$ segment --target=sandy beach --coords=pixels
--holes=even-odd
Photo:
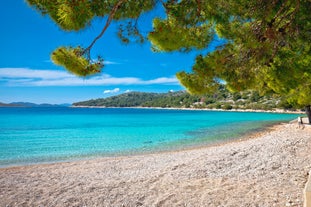
[[[221,145],[181,151],[123,157],[112,157],[61,163],[13,167],[0,169],[0,207],[23,206],[149,206],[229,206],[303,206],[303,196],[302,191],[307,180],[308,174],[311,168],[311,128],[298,129],[296,124],[282,124],[256,135],[250,135],[240,140],[227,143]]]

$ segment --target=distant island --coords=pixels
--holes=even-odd
[[[206,95],[192,95],[184,91],[161,93],[131,92],[118,95],[106,98],[102,98],[73,103],[72,107],[149,107],[172,108],[187,108],[210,109],[222,109],[226,110],[237,109],[266,110],[284,109],[287,110],[299,110],[285,101],[281,97],[274,94],[262,96],[256,91],[248,91],[232,93],[222,87],[219,90],[212,94]]]
[[[49,103],[38,104],[27,102],[20,102],[4,103],[0,102],[0,107],[68,107],[72,105],[70,104],[47,104]]]

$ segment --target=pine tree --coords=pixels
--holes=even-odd
[[[153,51],[167,52],[176,51],[187,52],[193,50],[202,50],[202,54],[197,56],[191,73],[181,72],[177,74],[178,79],[187,88],[189,92],[199,94],[210,92],[216,89],[225,82],[226,87],[232,91],[242,91],[246,89],[252,89],[258,91],[261,95],[269,93],[277,93],[286,98],[290,104],[305,108],[311,123],[311,19],[311,0],[305,0],[200,0],[64,0],[49,1],[44,0],[27,0],[29,4],[44,15],[48,15],[64,30],[77,31],[90,25],[93,18],[98,17],[106,17],[107,19],[102,31],[88,47],[75,46],[60,47],[52,53],[52,59],[55,63],[63,66],[70,71],[80,76],[85,76],[100,72],[103,65],[102,57],[93,62],[90,52],[92,47],[98,39],[102,37],[112,21],[119,23],[118,35],[122,41],[126,43],[133,39],[142,42],[147,38],[151,42]],[[156,11],[157,5],[161,5],[165,12],[165,17],[158,17],[153,20],[153,30],[145,38],[139,31],[136,24],[142,14],[148,11]],[[222,45],[218,47],[212,52],[204,52],[215,39],[215,37],[225,40]]]

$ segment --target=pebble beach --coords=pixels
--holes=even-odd
[[[108,157],[68,162],[0,168],[0,206],[96,206],[146,206],[150,207],[163,206],[259,206],[303,206],[303,191],[311,166],[311,127],[298,128],[297,124],[280,124],[272,127],[260,133],[248,135],[238,140],[222,144],[194,149],[130,156]]]

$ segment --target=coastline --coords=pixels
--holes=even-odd
[[[308,151],[311,147],[311,128],[298,129],[296,124],[281,124],[259,133],[247,135],[244,138],[212,146],[174,151],[131,156],[109,157],[59,163],[12,167],[0,169],[0,206],[123,206],[242,206],[301,206],[303,201],[302,191],[307,178],[307,173],[311,168],[311,155]]]
[[[71,131],[66,127],[62,130],[49,133],[53,131],[47,131],[47,138],[53,147],[49,149],[50,152],[48,156],[45,153],[39,146],[46,145],[42,142],[36,141],[36,137],[41,135],[36,134],[37,130],[33,130],[34,134],[30,136],[27,131],[21,134],[28,134],[25,140],[29,139],[34,142],[40,144],[33,144],[28,147],[24,154],[10,149],[14,149],[14,144],[3,144],[10,147],[7,152],[3,146],[4,155],[14,154],[15,157],[11,156],[6,159],[3,156],[0,163],[0,168],[25,165],[47,163],[73,161],[99,157],[109,157],[153,153],[198,148],[230,141],[230,139],[238,139],[246,134],[253,133],[265,128],[269,125],[282,122],[283,117],[286,122],[295,118],[296,115],[248,113],[249,114],[220,112],[203,112],[203,121],[197,121],[188,127],[184,119],[198,119],[202,114],[197,111],[193,112],[171,111],[160,111],[149,109],[110,109],[97,110],[64,108],[55,110],[47,108],[48,109],[38,109],[24,110],[30,114],[38,114],[42,112],[45,114],[68,114],[68,123],[75,126]],[[112,124],[110,115],[115,113],[130,114],[136,113],[143,114],[147,116],[140,116],[139,123],[143,128],[137,128],[141,134],[137,136],[131,134],[132,125],[129,128],[127,123],[116,128],[112,128],[116,133],[117,137],[127,137],[126,139],[122,138],[121,144],[115,145],[105,141],[107,132],[112,129],[108,126],[119,126],[118,122]],[[72,139],[72,131],[75,132],[78,125],[74,124],[77,119],[76,114],[86,114],[104,114],[104,116],[91,116],[90,123],[92,122],[95,130],[91,131],[87,130],[82,130],[78,137],[84,141],[80,143],[77,138]],[[155,118],[160,120],[161,128],[155,124],[155,120],[152,115],[155,113],[161,115]],[[246,122],[242,124],[238,124],[230,117],[236,117]],[[136,137],[132,140],[139,140],[139,146],[131,145],[131,137]],[[90,150],[86,147],[90,143],[100,150]],[[21,126],[29,126],[29,129],[34,128],[43,128],[37,126],[33,127],[27,123],[33,123],[28,121]],[[64,146],[80,145],[75,151],[70,151],[72,148]],[[53,143],[54,137],[49,138],[50,134],[59,137],[57,142]],[[41,120],[45,123],[44,128],[49,129],[49,123],[44,120]],[[210,127],[209,123],[218,123],[218,127]],[[95,140],[94,144],[84,137],[90,137]],[[21,141],[25,138],[21,136],[16,141]],[[63,125],[57,126],[58,129],[62,129]],[[86,123],[81,125],[83,127],[90,124]],[[258,120],[267,120],[257,122],[257,116],[259,116]],[[172,130],[166,134],[166,129]],[[101,130],[101,133],[97,133],[97,129]],[[58,119],[64,117],[54,116]],[[62,152],[63,147],[67,153]],[[166,114],[171,115],[166,119]],[[86,119],[82,115],[80,119]],[[31,154],[35,151],[35,157]],[[145,133],[143,127],[147,129]],[[63,145],[61,140],[63,140],[65,145]],[[23,148],[19,148],[22,153]],[[5,138],[5,132],[2,137]],[[182,115],[181,119],[178,115]],[[214,120],[216,116],[218,120]],[[33,135],[34,139],[30,139]],[[106,149],[106,145],[110,147]],[[56,123],[63,123],[61,121]],[[15,127],[13,123],[12,128]],[[112,139],[114,135],[112,132]],[[155,132],[156,136],[152,133]]]
[[[199,108],[185,108],[165,107],[144,107],[140,106],[134,107],[114,107],[96,106],[69,106],[72,108],[115,108],[141,109],[145,109],[164,110],[175,110],[202,111],[212,111],[231,112],[247,112],[266,113],[276,113],[295,114],[304,114],[304,112],[300,111],[294,111],[281,109],[269,110],[264,110],[244,109],[230,109],[232,110],[219,109]]]
[[[0,165],[0,169],[24,167],[25,166],[47,165],[60,163],[77,162],[81,161],[94,160],[104,158],[111,158],[141,156],[146,156],[154,154],[171,153],[176,152],[180,152],[192,150],[205,149],[212,147],[221,146],[235,142],[239,142],[258,137],[266,133],[270,132],[274,130],[279,126],[286,123],[272,123],[264,125],[260,128],[257,128],[227,139],[220,139],[216,141],[213,141],[209,143],[203,142],[199,144],[189,145],[185,145],[171,147],[159,146],[143,151],[139,150],[135,150],[120,152],[102,154],[68,158],[52,160],[41,161],[37,162],[23,162],[4,165]]]

